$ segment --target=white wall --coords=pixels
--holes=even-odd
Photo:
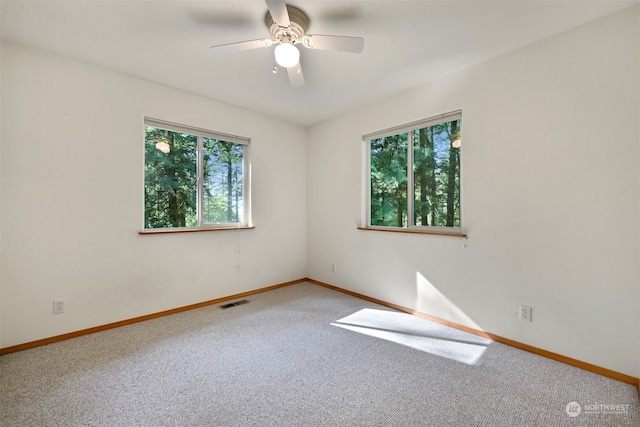
[[[10,43],[2,43],[2,140],[1,193],[2,197],[1,348],[306,277],[306,130],[277,120],[180,91]],[[137,235],[143,224],[143,116],[250,137],[253,180],[253,214],[256,230],[161,235]],[[53,316],[52,299],[67,298],[67,313]]]
[[[309,130],[308,163],[308,231],[309,277],[321,281],[637,377],[639,372],[639,285],[640,281],[639,218],[639,58],[638,11],[635,7],[540,42],[315,127]],[[458,238],[359,231],[362,192],[361,135],[456,109],[463,108],[462,160],[463,224],[469,236],[467,241]],[[518,304],[533,306],[533,323],[525,323],[517,319]],[[330,271],[333,263],[337,264],[337,273]]]

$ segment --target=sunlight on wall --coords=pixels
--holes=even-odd
[[[483,329],[456,305],[445,296],[426,278],[420,272],[416,272],[416,311],[437,317],[466,326],[481,330]]]
[[[491,340],[458,330],[415,316],[405,313],[383,310],[366,308],[330,324],[334,326],[382,339],[435,355],[470,365],[476,364],[483,354]]]

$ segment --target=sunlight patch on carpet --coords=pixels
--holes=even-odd
[[[428,353],[470,365],[476,364],[483,354],[491,340],[461,331],[405,313],[376,309],[366,308],[343,318],[331,323],[334,326],[407,346]]]

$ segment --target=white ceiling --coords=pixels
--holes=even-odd
[[[301,50],[301,60],[306,86],[296,89],[291,89],[285,70],[273,75],[273,47],[221,55],[211,54],[209,46],[269,37],[264,20],[267,9],[264,0],[201,1],[115,0],[43,0],[1,1],[1,34],[3,39],[51,51],[73,58],[283,119],[304,126],[313,125],[394,93],[405,90],[633,5],[640,0],[602,0],[462,1],[288,0],[289,4],[305,11],[311,20],[308,30],[310,34],[361,36],[366,40],[363,54]]]

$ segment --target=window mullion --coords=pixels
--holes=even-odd
[[[372,226],[371,215],[372,210],[371,207],[371,141],[367,141],[365,145],[365,158],[363,159],[363,163],[366,176],[365,177],[365,185],[364,192],[366,199],[366,206],[364,214],[363,223],[367,226]]]
[[[203,172],[204,168],[203,151],[203,137],[198,135],[197,144],[197,201],[196,205],[198,226],[201,227],[203,224],[203,207],[204,199],[203,195],[204,191],[204,181]]]
[[[407,141],[407,227],[411,228],[411,227],[415,226],[414,203],[414,152],[413,148],[414,144],[414,132],[409,130]]]

